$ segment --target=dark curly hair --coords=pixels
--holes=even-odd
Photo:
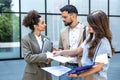
[[[98,11],[95,11],[89,15],[87,16],[87,20],[89,24],[93,29],[95,32],[95,38],[91,43],[91,41],[93,37],[93,33],[90,33],[90,37],[87,42],[88,43],[92,44],[91,45],[89,49],[89,54],[88,54],[90,59],[91,58],[94,56],[94,50],[95,48],[103,37],[106,37],[109,41],[111,46],[112,52],[113,53],[114,53],[114,49],[112,45],[112,36],[109,26],[108,18],[106,14],[102,11],[100,10],[96,10]]]
[[[32,10],[24,17],[23,22],[22,24],[26,27],[29,27],[33,32],[34,28],[34,25],[37,25],[39,21],[40,16],[41,17],[37,11],[33,10]]]

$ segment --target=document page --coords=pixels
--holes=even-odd
[[[62,55],[56,56],[55,56],[52,54],[54,53],[48,52],[46,53],[49,57],[50,58],[56,61],[63,63],[69,62],[73,60],[75,59],[71,57],[60,56]]]
[[[61,76],[65,74],[69,71],[71,70],[71,69],[64,66],[54,66],[52,67],[47,67],[41,68],[44,70],[56,76]]]
[[[54,66],[41,68],[44,70],[56,76],[60,76],[70,74],[75,74],[73,73],[78,74],[79,74],[84,71],[91,69],[94,65],[93,63],[92,65],[80,66],[82,67],[79,66],[75,68],[71,69],[67,67],[63,66]]]

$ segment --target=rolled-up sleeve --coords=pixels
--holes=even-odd
[[[108,55],[106,54],[101,54],[103,55],[96,56],[95,62],[98,62],[106,64],[108,63]]]

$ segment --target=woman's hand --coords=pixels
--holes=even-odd
[[[52,60],[53,59],[48,58],[47,60],[48,64],[50,64]]]
[[[83,77],[79,74],[80,75],[76,74],[69,74],[67,76],[69,77],[76,78]]]

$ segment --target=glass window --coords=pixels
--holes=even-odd
[[[19,0],[12,0],[11,7],[12,11],[17,12],[19,12]]]
[[[118,37],[118,34],[120,29],[119,25],[120,27],[119,21],[120,23],[120,17],[110,17],[110,27],[112,32],[113,40],[113,45],[115,49],[115,51],[120,51],[120,46],[119,48],[120,44],[120,37]]]
[[[20,39],[19,28],[20,30],[19,23],[19,14],[2,13],[0,16],[0,59],[7,58],[19,58],[20,56],[20,44],[19,41],[20,43]]]
[[[110,0],[110,15],[120,15],[120,8],[119,10],[120,6],[120,0]]]
[[[85,16],[78,16],[78,21],[84,25],[87,26],[87,17]]]
[[[22,38],[26,35],[31,31],[30,29],[23,26],[22,24],[23,20],[26,15],[27,14],[21,14],[21,38]]]
[[[110,15],[118,16],[120,15],[120,11],[119,6],[120,5],[119,0],[109,0],[110,3],[108,8],[108,0],[35,0],[37,1],[31,0],[0,0],[0,59],[15,58],[20,58],[20,37],[22,38],[26,35],[31,31],[30,29],[23,26],[22,23],[24,16],[31,10],[37,10],[41,15],[44,20],[46,16],[47,24],[46,30],[47,28],[47,35],[51,40],[53,43],[54,47],[58,48],[59,35],[61,30],[61,29],[65,27],[63,22],[61,18],[60,12],[60,8],[68,4],[71,4],[77,7],[79,15],[78,17],[78,21],[86,26],[88,25],[86,15],[89,14],[89,10],[91,11],[100,10],[104,11],[107,15],[108,13],[108,11],[110,11]],[[110,17],[110,29],[112,30],[113,42],[113,46],[114,46],[116,51],[120,51],[120,47],[119,49],[120,43],[120,39],[118,36],[118,35],[120,28],[117,26],[120,26],[119,21],[120,23],[120,18],[118,17]],[[41,33],[45,35],[45,31]],[[45,7],[47,12],[46,14],[45,12]],[[89,5],[89,1],[90,3],[90,8]],[[21,18],[20,16],[18,15],[21,15]],[[19,31],[20,29],[21,31],[21,32]],[[18,23],[21,22],[20,24]],[[111,10],[107,10],[109,9]],[[18,18],[20,17],[20,19]],[[49,14],[50,13],[52,14]],[[56,15],[57,14],[59,15]],[[81,15],[82,14],[84,15]]]
[[[47,0],[47,13],[60,13],[60,8],[68,4],[68,0]]]
[[[32,0],[21,0],[21,11],[23,12],[27,12],[34,9],[35,10],[39,11],[40,13],[44,13],[45,11],[45,1],[43,0],[34,0],[36,1]]]
[[[59,38],[59,34],[61,30],[64,26],[64,24],[62,20],[60,15],[48,15],[47,18],[47,36],[49,36],[54,43],[53,42],[54,47],[57,47]]]
[[[91,0],[91,11],[100,10],[104,11],[107,15],[108,13],[108,0]],[[99,4],[98,5],[98,3],[99,3]]]
[[[70,0],[70,4],[75,5],[77,7],[79,15],[80,14],[88,14],[89,12],[89,0]]]
[[[14,12],[19,12],[19,0],[0,0],[0,12],[11,12],[16,11]]]

